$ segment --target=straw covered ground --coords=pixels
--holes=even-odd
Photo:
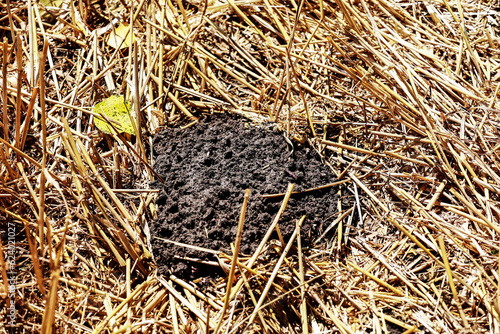
[[[0,115],[0,200],[1,248],[0,320],[2,332],[140,333],[496,333],[500,332],[499,204],[500,46],[499,2],[472,0],[432,0],[405,2],[383,0],[283,1],[279,0],[131,1],[8,0],[0,2]],[[328,223],[333,237],[313,247],[303,248],[299,217],[294,218],[297,227],[290,238],[267,239],[273,231],[279,230],[281,214],[294,190],[292,183],[282,198],[281,211],[264,226],[265,236],[253,254],[239,254],[248,196],[239,203],[241,213],[231,252],[216,254],[227,275],[210,284],[159,274],[151,247],[150,226],[157,214],[157,191],[150,188],[154,175],[153,136],[165,127],[192,127],[205,112],[238,113],[258,125],[270,123],[287,134],[291,141],[315,148],[342,186],[335,215]],[[125,96],[137,114],[134,135],[106,134],[95,128],[93,106],[111,94]]]

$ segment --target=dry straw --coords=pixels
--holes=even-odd
[[[15,321],[19,332],[141,333],[234,333],[238,332],[293,333],[363,332],[500,333],[499,296],[500,138],[500,56],[499,13],[494,4],[475,0],[404,2],[390,0],[328,1],[225,0],[185,1],[8,1],[0,4],[0,100],[0,189],[1,245],[0,323],[6,323],[9,303],[14,302],[19,313]],[[149,244],[149,227],[156,215],[155,192],[147,190],[153,175],[152,136],[164,126],[193,126],[204,112],[235,112],[258,123],[275,122],[290,138],[315,148],[339,180],[323,187],[343,185],[340,195],[351,200],[338,203],[338,214],[324,222],[330,233],[316,236],[317,244],[303,249],[299,217],[292,239],[284,240],[279,231],[280,217],[294,191],[291,184],[285,194],[268,194],[283,199],[282,209],[266,229],[270,231],[250,258],[238,253],[239,238],[231,256],[219,252],[220,263],[230,268],[230,274],[204,290],[174,276],[158,276]],[[94,128],[92,106],[113,92],[127,96],[137,113],[135,146],[120,134],[106,138]],[[120,48],[107,45],[107,36],[121,23],[129,23]],[[9,299],[8,268],[16,270],[15,301]],[[8,227],[14,227],[16,244],[14,262],[9,258]],[[280,241],[268,239],[277,230]],[[245,199],[239,231],[243,227]]]

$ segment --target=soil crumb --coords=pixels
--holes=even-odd
[[[242,254],[252,254],[265,234],[279,209],[283,198],[263,199],[261,195],[268,194],[285,193],[288,183],[296,183],[295,192],[331,183],[337,180],[328,167],[323,164],[315,151],[307,147],[291,147],[285,139],[283,133],[271,131],[251,125],[249,121],[235,115],[219,114],[205,116],[199,123],[187,129],[169,128],[158,134],[154,140],[154,151],[156,158],[154,169],[165,181],[165,185],[157,181],[151,187],[161,189],[158,199],[158,218],[151,225],[151,244],[161,274],[171,273],[184,278],[207,276],[219,269],[200,266],[195,262],[179,258],[195,258],[207,261],[218,261],[214,254],[199,251],[165,242],[161,238],[218,251],[224,251],[230,254],[230,243],[234,241],[245,188],[251,189],[241,246]],[[303,245],[307,245],[321,234],[337,212],[338,188],[333,187],[292,196],[280,221],[279,225],[286,242],[293,232],[297,220],[306,215],[301,232]]]

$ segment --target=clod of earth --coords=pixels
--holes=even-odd
[[[184,277],[208,275],[206,268],[184,258],[195,258],[207,261],[217,261],[215,255],[168,243],[165,239],[218,251],[229,251],[229,245],[235,238],[239,214],[245,189],[250,187],[251,191],[240,251],[244,254],[251,254],[261,240],[279,209],[283,198],[260,198],[265,194],[284,193],[289,183],[296,183],[295,190],[303,190],[331,183],[337,180],[328,167],[323,164],[314,150],[307,147],[295,147],[293,152],[282,134],[253,126],[242,118],[228,115],[208,115],[194,126],[186,129],[166,129],[154,138],[154,151],[156,156],[155,171],[164,179],[165,183],[155,182],[152,187],[162,189],[158,198],[158,219],[151,223],[151,232],[153,252],[162,274],[172,273]],[[280,221],[279,226],[286,241],[293,231],[297,220],[306,215],[302,230],[303,245],[307,245],[318,237],[332,220],[338,205],[338,186],[292,196]]]

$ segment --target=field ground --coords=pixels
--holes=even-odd
[[[29,1],[8,0],[0,3],[0,153],[1,283],[0,316],[3,332],[110,333],[500,333],[500,255],[499,248],[500,140],[500,4],[496,1],[433,0],[404,2],[387,0],[282,1],[278,0],[138,1],[43,0]],[[207,114],[238,114],[251,127],[269,128],[286,155],[306,147],[324,163],[315,172],[329,171],[333,176],[331,184],[312,184],[311,194],[333,192],[326,200],[334,203],[332,215],[322,220],[323,242],[308,244],[311,234],[300,228],[314,212],[307,212],[304,221],[290,212],[301,188],[293,169],[281,181],[281,191],[272,198],[274,211],[256,214],[253,194],[271,194],[266,187],[252,186],[250,195],[242,193],[227,203],[197,203],[201,210],[213,206],[192,225],[201,229],[204,218],[221,217],[233,234],[212,249],[176,244],[200,259],[183,259],[184,263],[203,262],[203,269],[221,267],[224,273],[208,281],[195,268],[169,268],[160,261],[154,224],[163,201],[175,212],[174,200],[156,188],[161,177],[155,166],[154,135],[167,128],[188,133],[202,125]],[[111,95],[124,96],[135,114],[126,133],[110,114],[102,115],[95,105]],[[245,232],[265,215],[253,247],[249,246]],[[237,211],[230,216],[223,214],[226,204]],[[195,140],[187,153],[199,149]],[[99,120],[109,132],[99,129]]]

